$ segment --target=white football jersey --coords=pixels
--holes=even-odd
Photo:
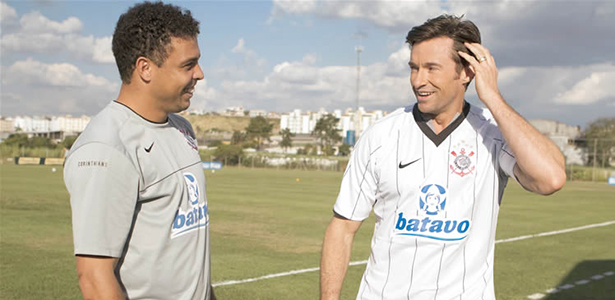
[[[397,110],[364,132],[352,153],[334,209],[335,213],[348,219],[359,221],[365,220],[373,209],[376,220],[371,246],[372,250],[356,299],[430,299],[495,299],[493,279],[494,244],[499,205],[509,176],[514,178],[513,169],[516,162],[489,111],[465,103],[462,114],[437,136],[423,119],[416,105]]]

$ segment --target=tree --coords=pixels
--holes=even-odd
[[[61,143],[62,146],[67,149],[70,149],[76,140],[78,136],[67,136]]]
[[[295,134],[291,132],[289,128],[286,128],[280,132],[282,137],[282,141],[280,142],[280,146],[285,149],[285,152],[288,148],[292,147],[292,137],[296,136],[295,135]]]
[[[297,154],[302,155],[316,155],[317,153],[317,149],[314,145],[308,144],[306,145],[305,145],[303,149],[298,149]]]
[[[27,147],[29,144],[29,140],[26,134],[12,134],[1,143],[8,146],[10,146]]]
[[[589,157],[588,163],[593,164],[595,160],[597,166],[610,166],[609,161],[614,154],[615,150],[615,118],[601,118],[591,122],[583,134],[587,144]],[[596,154],[594,158],[594,153]]]
[[[257,150],[260,150],[262,144],[265,140],[270,141],[271,132],[273,127],[273,125],[268,122],[267,119],[261,116],[259,116],[250,119],[250,123],[246,128],[246,140],[252,140],[256,141],[257,146]]]
[[[239,163],[239,159],[244,156],[243,149],[240,145],[230,145],[220,144],[215,151],[214,155],[218,161],[223,162],[230,165],[236,165]]]
[[[339,132],[340,130],[337,129],[337,125],[340,120],[330,113],[319,119],[316,124],[314,129],[311,134],[313,136],[320,140],[320,144],[322,149],[325,154],[330,155],[332,154],[333,146],[334,145],[339,142],[343,139]]]
[[[339,146],[338,153],[341,156],[348,156],[350,153],[350,145],[346,144],[343,144]]]
[[[241,144],[245,141],[246,137],[246,134],[242,132],[238,131],[234,131],[230,141],[231,145],[234,145]]]
[[[56,148],[56,146],[51,139],[43,137],[36,137],[28,138],[26,134],[11,134],[8,138],[3,141],[3,145],[30,148]]]

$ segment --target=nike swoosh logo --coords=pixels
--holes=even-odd
[[[148,154],[150,152],[154,144],[154,142],[152,142],[152,144],[148,147],[150,148],[144,148],[144,149]]]
[[[422,159],[420,158],[417,159],[406,164],[402,164],[401,161],[399,164],[399,168],[402,169]]]

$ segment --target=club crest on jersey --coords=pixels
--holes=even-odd
[[[436,184],[428,184],[420,188],[418,214],[413,212],[412,215],[405,212],[401,212],[396,216],[397,220],[395,226],[395,234],[403,236],[412,236],[441,241],[459,241],[466,238],[471,225],[471,221],[467,219],[448,218],[446,213],[447,195],[447,190],[443,186]]]
[[[461,177],[471,174],[475,170],[475,166],[473,164],[475,152],[473,151],[471,146],[462,141],[462,142],[455,146],[456,150],[451,151],[451,156],[453,156],[453,162],[450,166],[451,172],[458,175]]]
[[[183,174],[188,201],[190,205],[190,209],[184,210],[181,207],[177,210],[172,227],[171,238],[175,238],[208,225],[209,218],[208,215],[208,207],[206,202],[199,203],[199,199],[200,193],[198,181],[196,177],[191,173],[187,172]]]
[[[190,145],[193,149],[198,151],[198,149],[195,138],[192,137],[188,131],[182,128],[178,128],[179,131],[183,134],[187,141],[188,145]]]

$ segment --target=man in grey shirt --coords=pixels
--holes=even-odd
[[[175,114],[188,108],[197,82],[204,77],[198,62],[200,55],[197,39],[199,24],[188,11],[172,5],[144,2],[129,9],[118,21],[113,37],[113,51],[122,80],[122,85],[117,100],[110,103],[94,118],[72,147],[65,164],[65,183],[70,194],[73,217],[73,232],[79,282],[83,297],[88,299],[215,299],[211,286],[210,271],[209,220],[204,177],[194,133],[189,122]]]

